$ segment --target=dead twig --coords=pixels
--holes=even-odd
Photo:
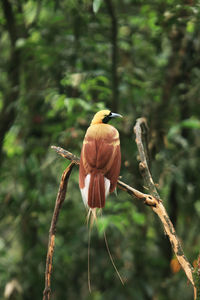
[[[78,165],[79,165],[80,161],[80,159],[76,156],[70,152],[60,147],[55,146],[51,146],[51,148],[55,150],[58,154],[67,159],[73,162]]]
[[[49,238],[47,256],[46,260],[45,281],[45,288],[43,292],[43,300],[48,300],[50,299],[51,291],[51,278],[52,268],[53,256],[54,252],[55,240],[56,226],[61,207],[64,201],[67,189],[67,186],[70,175],[75,163],[73,160],[68,167],[65,170],[62,175],[62,176],[59,189],[57,196],[54,210],[53,214],[50,228],[49,233]]]
[[[164,227],[166,233],[170,241],[173,250],[188,279],[192,284],[194,288],[194,294],[195,292],[195,286],[193,278],[193,268],[185,256],[180,242],[177,236],[173,225],[167,213],[163,204],[157,191],[150,172],[147,161],[147,157],[146,155],[147,151],[144,146],[145,145],[144,140],[147,135],[148,128],[147,123],[145,118],[139,118],[136,122],[134,129],[136,136],[136,143],[138,148],[140,159],[140,163],[139,165],[141,173],[144,179],[146,185],[147,185],[151,195],[154,196],[157,201],[156,205],[152,206],[152,210],[157,214],[161,221]]]
[[[140,163],[139,165],[140,171],[144,179],[145,183],[145,184],[148,188],[148,189],[153,196],[159,200],[161,200],[159,195],[157,191],[150,172],[148,165],[149,158],[148,157],[147,135],[148,131],[147,123],[145,118],[138,118],[136,124],[134,128],[134,131],[136,135],[136,142],[140,158]]]

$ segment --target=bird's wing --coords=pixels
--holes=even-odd
[[[99,173],[103,174],[106,178],[110,180],[110,193],[115,189],[120,170],[121,160],[120,144],[118,131],[112,126],[107,124],[102,124],[100,125],[94,125],[88,128],[84,141],[82,150],[81,155],[79,176],[80,188],[83,188],[86,176],[92,173]]]

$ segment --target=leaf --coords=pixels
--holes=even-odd
[[[181,128],[198,129],[200,129],[200,120],[199,120],[195,118],[189,118],[184,120],[180,123],[173,125],[170,129],[167,136],[168,136],[169,139],[175,137],[173,136],[177,136],[179,133]]]
[[[25,46],[26,42],[26,39],[22,38],[18,38],[20,39],[17,39],[16,44],[16,48],[19,49]]]
[[[187,25],[186,29],[188,33],[193,33],[195,29],[195,24],[194,20],[190,20],[187,24]]]
[[[94,0],[93,3],[93,12],[96,14],[98,11],[101,5],[102,1],[103,0]]]
[[[193,118],[189,118],[191,119],[187,119],[181,122],[181,127],[188,128],[196,129],[200,129],[200,120]]]
[[[18,138],[19,131],[19,127],[17,126],[13,126],[8,132],[5,137],[4,142],[3,149],[6,153],[8,157],[13,157],[17,155],[20,155],[23,151],[23,147]]]
[[[170,261],[170,267],[173,274],[174,272],[174,274],[180,271],[181,267],[179,262],[178,261],[176,257],[174,258]]]

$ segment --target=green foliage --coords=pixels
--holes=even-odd
[[[139,0],[110,1],[117,25],[117,45],[113,41],[113,19],[104,0],[65,1],[13,1],[3,0],[1,4],[0,17],[0,134],[0,159],[0,206],[0,299],[41,299],[44,286],[44,273],[49,227],[61,175],[68,162],[50,150],[50,145],[60,145],[79,156],[84,135],[94,113],[100,109],[118,107],[117,112],[123,115],[123,119],[112,123],[120,132],[122,155],[121,177],[125,182],[147,193],[138,169],[137,151],[132,132],[136,118],[143,116],[147,118],[150,131],[149,144],[152,174],[158,185],[159,191],[182,242],[187,257],[192,262],[199,255],[200,241],[199,233],[200,219],[199,149],[200,117],[200,65],[199,58],[200,44],[199,29],[200,13],[199,4],[194,1],[157,1],[150,2]],[[150,209],[119,190],[118,196],[110,195],[91,237],[91,267],[92,295],[88,294],[87,277],[87,258],[88,236],[85,210],[78,187],[78,168],[71,173],[67,198],[64,203],[58,223],[52,281],[52,299],[139,299],[191,299],[193,292],[182,272],[172,274],[169,263],[173,256],[168,242],[163,233],[163,228]],[[124,288],[115,274],[107,253],[103,237],[104,229],[106,231],[110,249],[120,272],[126,283]],[[113,82],[116,75],[117,81],[118,100],[113,98]],[[10,296],[3,296],[9,285],[17,290]],[[116,74],[112,59],[114,48],[117,59]],[[3,3],[9,3],[12,11],[6,14]]]
[[[93,9],[94,13],[97,13],[101,5],[102,1],[103,0],[93,0]]]

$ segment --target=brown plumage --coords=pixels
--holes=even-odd
[[[117,130],[112,126],[107,124],[112,117],[121,117],[119,114],[112,113],[108,110],[103,110],[95,114],[90,126],[87,131],[84,139],[81,154],[79,173],[79,184],[83,200],[88,211],[87,220],[91,225],[88,237],[88,284],[89,290],[91,293],[90,274],[90,264],[89,260],[90,254],[90,235],[92,226],[95,220],[97,222],[96,212],[97,208],[103,208],[105,205],[105,200],[109,193],[113,192],[116,187],[121,165],[121,158],[119,134]],[[105,231],[104,232],[104,237],[108,253],[115,270],[122,283],[125,284],[119,273],[112,257],[108,244]]]
[[[84,202],[87,207],[92,209],[95,208],[103,208],[105,205],[105,200],[109,193],[113,192],[116,187],[121,165],[121,158],[119,134],[115,128],[107,123],[112,117],[119,117],[120,115],[112,113],[108,110],[104,110],[97,113],[94,117],[89,128],[88,129],[85,136],[81,153],[79,176],[79,184]]]

